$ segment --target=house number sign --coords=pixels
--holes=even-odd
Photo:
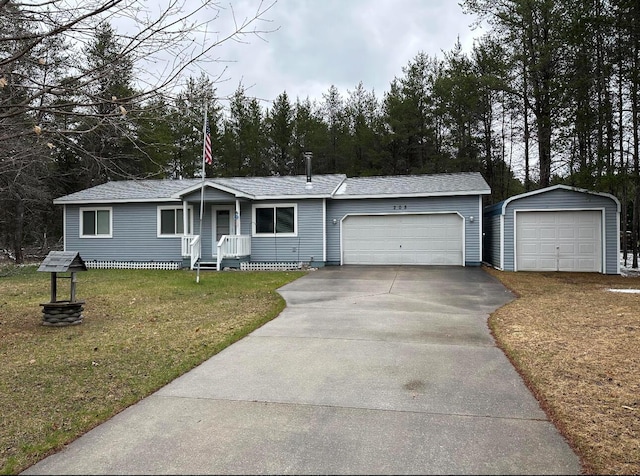
[[[398,210],[407,209],[407,206],[405,205],[394,205],[393,208],[394,210]]]

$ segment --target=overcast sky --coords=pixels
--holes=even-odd
[[[441,58],[444,51],[451,50],[459,36],[464,51],[469,51],[475,38],[481,33],[471,28],[474,17],[464,14],[456,0],[278,0],[256,27],[275,31],[264,35],[264,41],[254,37],[246,38],[249,43],[225,42],[216,51],[216,56],[223,60],[228,60],[224,81],[218,84],[217,93],[222,96],[231,95],[241,82],[249,95],[269,102],[285,90],[293,103],[297,97],[320,101],[331,85],[335,85],[344,96],[361,82],[367,91],[374,91],[380,100],[393,78],[402,75],[402,68],[421,51]],[[233,1],[233,9],[237,18],[241,19],[254,13],[259,0]],[[223,62],[204,66],[212,79],[218,76],[223,67]],[[220,2],[227,9],[216,22],[219,29],[229,20],[229,3]]]

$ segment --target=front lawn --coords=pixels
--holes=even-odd
[[[278,315],[286,303],[274,290],[301,276],[305,272],[202,272],[199,285],[195,281],[195,273],[187,271],[95,270],[78,273],[77,299],[86,300],[83,324],[66,327],[43,327],[40,304],[50,300],[50,274],[36,271],[35,266],[19,267],[0,267],[0,474],[15,474],[178,377]],[[68,299],[69,280],[58,279],[58,300]]]

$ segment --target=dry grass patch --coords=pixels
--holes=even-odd
[[[35,267],[17,268],[0,268],[0,469],[0,473],[11,474],[19,472],[197,365],[274,317],[284,308],[284,301],[274,290],[300,276],[304,272],[248,272],[202,273],[200,284],[195,284],[195,273],[186,271],[96,270],[78,274],[78,299],[85,299],[84,321],[81,325],[58,328],[42,326],[40,303],[49,301],[49,273],[36,273]],[[63,299],[68,291],[68,281],[60,279],[58,299]]]
[[[608,289],[640,289],[640,278],[581,273],[550,273],[504,272],[486,269],[520,297],[495,312],[488,322],[499,345],[510,358],[551,418],[582,459],[585,472],[597,474],[640,474],[640,294],[614,293]]]

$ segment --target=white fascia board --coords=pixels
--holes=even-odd
[[[314,199],[320,199],[333,198],[327,194],[319,194],[317,195],[288,195],[258,196],[252,197],[254,201],[275,200],[291,200]]]
[[[616,204],[618,212],[620,212],[620,202],[616,197],[608,193],[591,191],[586,189],[560,184],[541,189],[528,192],[510,197],[504,200],[501,215],[505,214],[507,205],[512,201],[546,192],[560,189],[582,193],[601,196],[612,199]]]
[[[150,198],[146,199],[96,199],[74,200],[65,200],[53,199],[53,205],[80,205],[103,204],[126,203],[170,203],[181,202],[181,199],[167,198]]]
[[[332,197],[334,199],[379,199],[408,198],[442,197],[478,195],[487,195],[491,193],[490,191],[465,191],[449,192],[446,191],[442,192],[417,193],[395,194],[359,195],[337,194]]]

